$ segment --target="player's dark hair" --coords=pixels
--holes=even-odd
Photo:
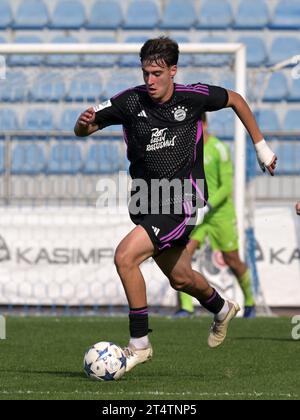
[[[145,42],[141,49],[140,54],[140,58],[142,63],[152,64],[153,62],[161,67],[165,63],[169,67],[177,65],[178,61],[179,53],[179,48],[177,42],[167,37],[162,36],[157,38],[151,39]]]

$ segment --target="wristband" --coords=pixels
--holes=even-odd
[[[263,138],[262,140],[254,145],[259,161],[268,167],[272,162],[275,155],[274,154]]]

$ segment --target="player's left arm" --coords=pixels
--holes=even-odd
[[[300,200],[298,203],[297,201],[296,207],[296,211],[297,215],[300,215]]]
[[[262,170],[265,171],[265,167],[269,172],[273,177],[276,167],[277,157],[270,148],[267,144],[258,126],[255,118],[252,112],[247,103],[241,95],[231,90],[227,90],[228,94],[228,101],[226,107],[231,107],[237,115],[247,130],[253,142],[256,152],[258,161]]]

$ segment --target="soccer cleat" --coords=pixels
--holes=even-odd
[[[229,306],[229,310],[225,318],[221,321],[219,321],[215,319],[212,325],[210,333],[208,339],[208,347],[213,348],[217,347],[222,344],[226,337],[229,324],[229,323],[233,317],[234,318],[240,309],[240,307],[238,303],[233,301],[228,301]]]
[[[148,348],[142,349],[136,349],[134,346],[130,345],[126,346],[128,347],[123,348],[126,358],[126,372],[130,371],[132,369],[137,365],[143,363],[144,363],[151,359],[153,354],[153,350],[151,344]]]
[[[256,316],[256,309],[254,305],[252,306],[245,306],[244,311],[243,319],[244,318],[248,319],[252,318],[255,318]]]

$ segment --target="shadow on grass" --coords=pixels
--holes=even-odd
[[[52,371],[48,371],[32,370],[34,369],[28,370],[24,370],[16,369],[15,371],[11,370],[0,369],[0,372],[5,373],[11,373],[13,372],[25,374],[32,374],[49,375],[58,376],[56,377],[72,378],[87,379],[86,375],[84,373],[78,372],[70,372]]]
[[[71,372],[53,371],[45,370],[45,371],[30,369],[32,370],[27,370],[23,369],[23,370],[18,369],[14,370],[0,369],[0,373],[8,373],[13,374],[13,373],[33,375],[43,375],[43,376],[47,375],[55,377],[66,378],[78,379],[85,382],[90,379],[84,373],[78,372]],[[155,372],[140,371],[136,370],[136,378],[141,375],[137,373],[143,373],[143,379],[150,380],[157,379],[157,373]],[[196,373],[189,372],[189,378],[190,380],[194,379],[199,380],[205,380],[205,376],[203,373],[195,372]],[[160,378],[164,378],[166,379],[176,376],[174,372],[167,371],[165,372],[160,372]],[[184,375],[178,375],[177,373],[177,377],[181,377],[182,381],[184,381],[185,377]]]

